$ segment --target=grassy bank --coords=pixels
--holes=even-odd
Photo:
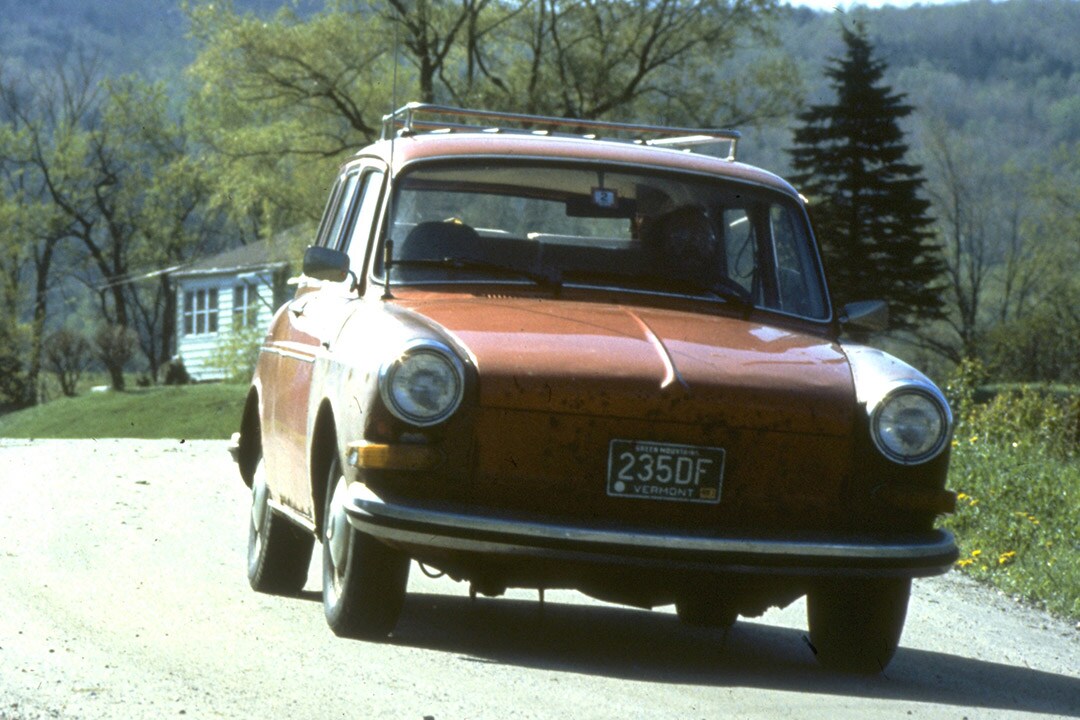
[[[243,402],[248,387],[238,384],[207,384],[199,385],[140,388],[119,392],[88,392],[74,398],[62,398],[39,406],[0,417],[0,437],[21,438],[75,438],[100,437],[206,439],[226,439],[238,429]]]
[[[991,583],[1006,592],[1059,614],[1080,620],[1080,466],[1080,398],[1075,394],[1052,393],[1029,388],[998,394],[990,403],[974,404],[961,392],[954,402],[959,420],[954,442],[949,486],[960,494],[957,511],[944,524],[955,532],[963,553],[957,567],[977,579]]]

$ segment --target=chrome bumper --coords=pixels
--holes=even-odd
[[[916,577],[946,573],[959,555],[952,533],[940,530],[901,538],[862,537],[842,538],[764,538],[696,535],[559,524],[471,514],[385,502],[361,484],[351,486],[351,502],[345,506],[351,524],[360,531],[391,542],[457,551],[587,560],[692,565],[720,571],[816,575],[823,574],[878,574]]]

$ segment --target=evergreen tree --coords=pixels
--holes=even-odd
[[[898,122],[914,110],[904,100],[906,96],[881,83],[887,64],[876,58],[863,26],[857,23],[854,30],[845,26],[842,30],[847,53],[843,59],[832,58],[826,72],[836,93],[835,104],[814,105],[798,116],[802,124],[794,133],[795,147],[789,150],[795,172],[791,179],[807,197],[817,236],[822,245],[832,294],[838,306],[855,300],[882,299],[889,304],[891,328],[909,330],[925,320],[942,317],[940,290],[937,282],[945,268],[931,231],[930,202],[922,197],[921,167],[904,161],[908,149]]]

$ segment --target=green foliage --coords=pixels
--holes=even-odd
[[[235,330],[224,335],[208,364],[209,367],[220,370],[224,373],[226,381],[232,383],[247,383],[251,378],[258,360],[261,344],[265,331],[255,326]]]
[[[836,97],[832,104],[813,105],[801,114],[791,154],[796,173],[792,179],[810,198],[810,208],[825,257],[831,290],[838,304],[880,297],[889,303],[891,327],[898,329],[913,328],[920,322],[940,316],[938,280],[944,270],[930,231],[929,202],[920,195],[924,181],[920,167],[904,160],[908,151],[899,122],[914,110],[882,82],[887,65],[875,56],[864,27],[857,23],[855,29],[841,28],[847,54],[841,59],[834,59],[826,70]]]
[[[238,429],[247,387],[240,385],[218,384],[204,384],[127,390],[123,392],[92,392],[73,398],[63,398],[32,408],[0,416],[0,436],[12,438],[95,438],[118,437],[135,438],[226,439]]]
[[[0,408],[20,408],[30,404],[29,399],[33,397],[33,389],[28,382],[22,362],[18,355],[6,346],[0,345]]]
[[[772,57],[742,72],[724,72],[724,63],[741,43],[769,44],[775,0],[692,0],[685,2],[645,3],[637,1],[530,3],[340,0],[304,18],[285,7],[269,20],[236,12],[228,4],[202,3],[188,8],[199,53],[190,70],[195,86],[188,113],[205,143],[214,149],[215,202],[245,231],[260,238],[317,217],[333,166],[376,137],[395,97],[399,105],[414,99],[583,118],[656,119],[673,124],[722,125],[740,119],[781,115],[795,106],[799,86],[790,63]]]
[[[118,325],[101,325],[95,333],[94,338],[94,348],[98,358],[109,373],[111,378],[111,386],[113,390],[120,391],[125,389],[124,369],[133,357],[136,340],[135,333],[128,328]]]
[[[1080,283],[1064,291],[1065,295],[1032,308],[1023,316],[995,325],[986,333],[983,351],[994,376],[1020,382],[1049,382],[1080,383]]]
[[[999,394],[986,404],[974,404],[971,383],[980,374],[977,366],[968,362],[955,383],[951,383],[959,422],[953,445],[949,485],[959,493],[957,511],[944,525],[955,532],[963,550],[957,567],[976,578],[991,583],[1009,593],[1041,605],[1056,613],[1080,619],[1080,539],[1075,532],[1080,525],[1080,392],[1065,397],[1032,387]]]
[[[393,35],[376,17],[333,8],[305,20],[286,7],[269,19],[235,12],[228,4],[206,3],[189,8],[193,37],[200,52],[189,69],[194,85],[187,113],[198,136],[215,151],[209,156],[214,182],[212,200],[249,239],[263,239],[301,222],[317,222],[332,171],[348,154],[377,137],[382,115],[390,107]]]
[[[45,368],[54,374],[63,394],[68,397],[73,397],[76,393],[76,387],[82,375],[87,368],[91,358],[91,344],[81,333],[69,328],[63,327],[51,333],[44,341],[44,356]]]

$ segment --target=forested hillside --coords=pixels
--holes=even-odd
[[[764,52],[751,47],[722,69],[729,73],[743,71],[764,56],[787,55],[797,63],[805,99],[813,103],[826,91],[821,68],[840,48],[839,23],[862,17],[867,23],[871,38],[890,67],[890,78],[897,90],[908,93],[923,118],[940,121],[951,128],[983,136],[1001,152],[1029,154],[1027,159],[1043,157],[1060,144],[1080,140],[1080,11],[1080,4],[1072,0],[978,0],[954,4],[830,13],[790,7],[779,15],[776,28],[781,47]],[[79,52],[98,61],[106,74],[138,73],[153,79],[164,79],[178,92],[182,91],[184,68],[193,60],[197,49],[188,37],[189,25],[181,0],[37,0],[0,0],[0,54],[9,72],[22,72],[51,65],[64,55]],[[235,10],[269,16],[284,6],[306,15],[323,7],[322,0],[233,0]],[[748,133],[746,149],[765,165],[785,167],[786,160],[777,144],[781,137],[744,126]],[[768,130],[788,126],[786,122],[763,123]]]
[[[194,56],[194,50],[186,38],[187,22],[180,0],[0,0],[0,54],[13,70],[21,72],[54,64],[64,54],[81,52],[95,59],[107,74],[139,73],[154,79],[165,78],[175,80]],[[282,0],[237,0],[235,7],[267,15],[283,5]],[[318,0],[303,0],[298,7],[314,6]]]
[[[888,79],[897,91],[907,93],[917,112],[912,129],[917,137],[926,124],[938,123],[983,142],[985,152],[998,158],[1031,161],[1051,158],[1061,144],[1080,141],[1080,36],[1080,4],[1072,0],[1011,0],[1007,2],[976,1],[964,3],[822,14],[805,9],[792,9],[779,20],[780,51],[793,57],[801,69],[807,102],[820,102],[827,91],[822,69],[827,58],[836,56],[842,50],[838,25],[862,18],[881,58],[889,64]],[[784,158],[762,142],[763,164],[785,163]]]
[[[886,68],[884,81],[915,108],[902,122],[911,161],[925,177],[934,241],[941,248],[941,322],[875,340],[897,344],[899,353],[942,378],[964,359],[978,359],[998,380],[1080,381],[1080,145],[1080,3],[1073,0],[976,0],[946,5],[823,13],[763,1],[659,3],[516,0],[462,3],[391,0],[112,0],[0,0],[0,298],[17,310],[0,330],[0,380],[6,363],[33,378],[40,372],[45,340],[59,326],[120,328],[136,336],[151,376],[169,357],[171,287],[163,275],[160,285],[129,283],[129,278],[317,220],[329,171],[352,150],[372,138],[391,101],[391,77],[399,73],[397,103],[418,99],[515,111],[701,126],[734,126],[744,132],[739,158],[790,176],[792,131],[803,108],[833,99],[825,68],[843,52],[841,28],[859,26]]]

